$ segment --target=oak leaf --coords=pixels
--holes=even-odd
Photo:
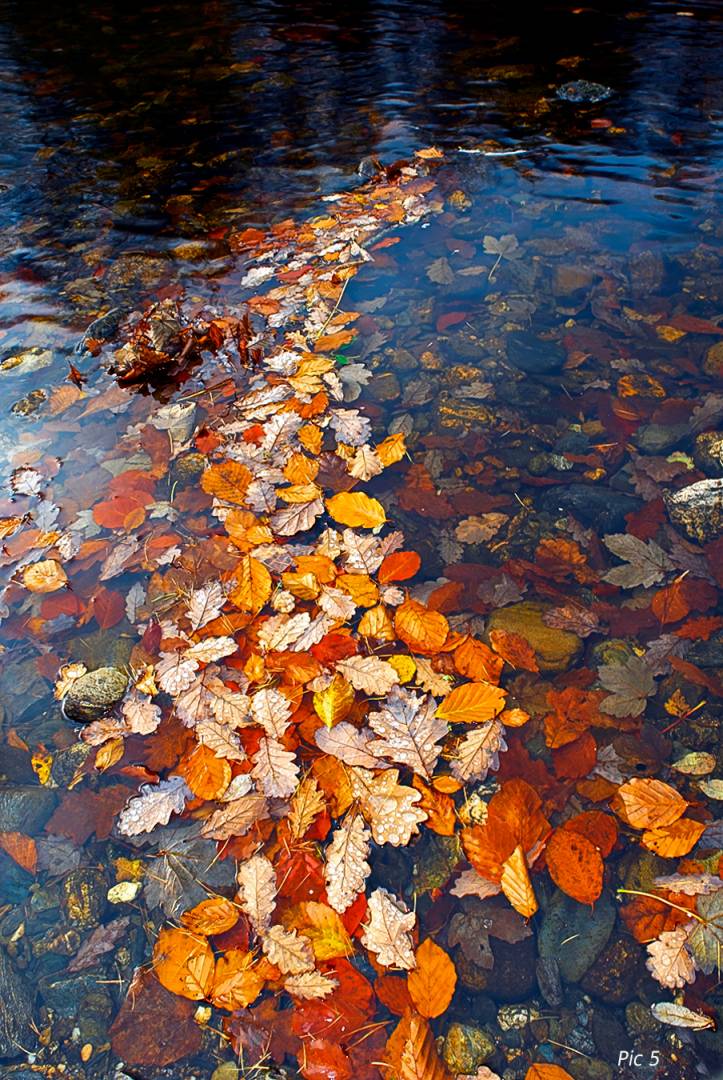
[[[284,975],[297,975],[312,970],[314,966],[314,955],[310,941],[305,936],[300,936],[296,930],[285,930],[281,925],[274,925],[267,930],[262,939],[262,948],[271,963],[277,966]]]
[[[256,931],[260,932],[269,925],[276,903],[276,876],[272,863],[263,854],[256,854],[239,865],[236,876],[236,880],[239,887],[238,902],[241,908],[249,918]]]
[[[118,818],[117,826],[120,833],[129,836],[134,836],[144,832],[149,832],[159,825],[166,825],[173,814],[179,814],[183,811],[186,801],[192,795],[182,776],[173,776],[157,785],[142,785],[138,794],[130,798]]]
[[[264,736],[260,741],[258,750],[254,758],[253,776],[258,782],[265,796],[283,798],[292,795],[297,788],[299,769],[294,753],[286,750],[278,740]]]
[[[374,769],[378,766],[378,760],[369,749],[369,745],[372,740],[372,733],[367,729],[359,730],[350,723],[343,721],[330,730],[322,728],[315,732],[316,745],[325,753],[333,756],[348,765]]]
[[[688,930],[683,927],[674,930],[662,932],[657,940],[649,943],[647,947],[648,956],[646,966],[651,975],[663,986],[671,989],[680,988],[695,981],[696,969],[694,960],[687,948]]]
[[[293,997],[303,1000],[320,1000],[329,996],[339,985],[338,981],[329,975],[316,970],[287,977],[284,982],[284,989]]]
[[[287,820],[292,838],[296,840],[302,839],[317,817],[326,807],[326,799],[313,776],[308,775],[302,780],[292,799]]]
[[[427,695],[421,697],[408,690],[394,686],[389,692],[380,710],[369,713],[368,718],[369,725],[378,738],[369,743],[368,749],[374,754],[410,768],[420,776],[430,779],[441,751],[440,741],[447,735],[448,725],[434,715],[435,700]]]
[[[504,738],[505,730],[499,719],[495,718],[487,721],[467,733],[454,748],[451,764],[451,769],[454,776],[464,783],[483,781],[490,770],[496,770],[499,766],[499,753],[508,749]]]
[[[370,826],[374,840],[377,844],[389,843],[396,847],[406,846],[418,831],[418,825],[426,819],[426,813],[417,806],[421,799],[421,794],[414,789],[398,783],[399,770],[387,769],[376,776],[362,768],[355,767],[349,771],[353,795],[358,799],[362,812]]]
[[[361,939],[362,943],[366,949],[374,954],[383,966],[411,970],[415,967],[416,963],[412,941],[412,933],[416,920],[415,912],[409,912],[404,903],[384,888],[377,888],[370,895],[368,901],[368,921],[363,925]]]
[[[337,662],[336,669],[355,689],[374,696],[382,696],[388,693],[399,681],[399,676],[396,670],[387,662],[375,656],[353,656]]]
[[[254,792],[240,797],[226,804],[211,814],[204,823],[202,829],[202,836],[217,840],[224,840],[237,836],[243,836],[259,820],[266,816],[267,810],[267,802],[264,796]]]
[[[364,888],[366,880],[370,873],[370,867],[367,861],[370,851],[370,833],[361,816],[353,814],[348,814],[340,827],[335,830],[325,853],[326,859],[325,875],[327,898],[332,908],[339,913],[346,911]]]

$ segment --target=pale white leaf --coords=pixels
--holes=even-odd
[[[366,880],[370,873],[370,867],[367,861],[370,851],[370,843],[371,835],[361,816],[352,814],[347,816],[341,826],[334,831],[330,843],[325,852],[326,858],[325,876],[327,897],[330,906],[340,914],[347,910],[364,888]]]
[[[416,962],[412,937],[416,919],[414,912],[409,912],[403,902],[386,889],[377,887],[371,894],[368,901],[368,920],[363,926],[361,940],[365,948],[376,956],[379,963],[384,966],[405,970],[415,969]]]
[[[138,795],[132,797],[121,812],[117,822],[118,831],[124,835],[133,836],[153,830],[157,825],[166,825],[173,814],[178,814],[183,811],[186,801],[193,796],[182,777],[172,776],[156,785],[147,784],[141,786]]]
[[[253,776],[266,796],[282,798],[292,795],[297,788],[299,769],[295,754],[285,749],[280,742],[272,738],[264,737],[260,741],[258,750],[254,758]]]
[[[369,744],[369,750],[376,755],[406,766],[425,779],[431,778],[442,748],[440,742],[448,733],[448,724],[435,716],[437,702],[428,695],[420,696],[404,688],[393,686],[389,691],[381,708],[368,714],[368,724],[378,737]]]
[[[353,656],[337,662],[336,669],[355,689],[374,696],[381,696],[387,694],[399,681],[399,675],[391,664],[375,656]]]
[[[236,878],[239,887],[238,902],[242,909],[249,917],[255,930],[259,932],[269,924],[276,905],[277,884],[275,871],[271,862],[263,854],[256,854],[239,865]]]

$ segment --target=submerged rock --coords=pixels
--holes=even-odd
[[[709,477],[714,478],[723,477],[723,431],[710,431],[697,436],[694,447],[693,456],[696,466]]]
[[[35,1043],[32,1027],[33,1000],[34,996],[30,985],[13,964],[4,949],[0,948],[0,1060],[6,1060],[21,1056],[23,1052]]]
[[[520,370],[533,375],[551,374],[560,370],[565,362],[566,354],[556,343],[541,339],[532,333],[524,331],[515,331],[507,336],[507,354],[509,362]]]
[[[666,496],[667,510],[673,524],[682,529],[691,540],[704,544],[719,536],[723,527],[723,479],[718,478],[700,481]]]
[[[575,983],[581,979],[592,965],[606,945],[612,931],[616,915],[615,908],[608,894],[604,892],[596,903],[592,913],[589,907],[579,903],[557,891],[546,908],[538,934],[539,955],[546,960],[555,959],[559,965],[560,973],[565,981]]]
[[[585,991],[605,1002],[618,1005],[627,1003],[637,996],[637,982],[644,969],[643,955],[634,939],[630,937],[620,937],[610,943],[596,959],[583,978],[581,984]]]
[[[101,667],[84,675],[74,683],[63,702],[63,710],[66,717],[72,720],[87,722],[97,719],[108,713],[122,698],[127,688],[127,678],[124,673],[113,667]]]
[[[483,1029],[473,1025],[458,1023],[452,1023],[448,1031],[444,1042],[443,1055],[446,1064],[453,1074],[471,1074],[493,1056],[496,1048],[494,1038]]]
[[[574,103],[597,103],[608,99],[613,95],[614,91],[606,85],[581,79],[568,82],[558,88],[557,95],[558,99]]]
[[[53,790],[37,785],[9,785],[0,788],[0,832],[20,831],[30,835],[36,834],[43,828],[55,809],[57,798]]]
[[[582,649],[582,641],[576,634],[548,626],[543,620],[543,615],[548,609],[548,605],[526,601],[495,610],[489,617],[488,631],[499,629],[518,634],[527,640],[534,650],[540,670],[544,672],[565,671]]]
[[[642,502],[636,497],[607,488],[589,486],[584,484],[572,484],[562,487],[553,487],[544,492],[540,500],[540,507],[551,514],[569,513],[587,525],[595,526],[598,531],[606,533],[610,532],[625,531],[626,523],[625,519],[626,515],[641,508]]]

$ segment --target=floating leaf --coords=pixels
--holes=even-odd
[[[445,951],[436,944],[432,938],[427,938],[416,950],[416,968],[407,976],[407,984],[411,998],[418,1012],[424,1017],[433,1018],[441,1015],[447,1010],[454,994],[457,981],[457,974],[454,964]]]
[[[369,918],[362,930],[362,944],[377,957],[379,963],[384,966],[409,970],[413,969],[416,964],[411,935],[417,918],[413,912],[409,912],[404,903],[384,888],[377,888],[370,895],[368,901]]]
[[[561,890],[580,903],[593,904],[599,897],[602,891],[604,870],[601,854],[591,840],[582,835],[566,829],[557,829],[548,840],[545,851],[546,864],[551,877]]]
[[[482,682],[470,682],[454,689],[437,708],[436,715],[452,723],[484,723],[492,719],[500,713],[504,707],[506,691],[496,686]]]
[[[201,1000],[207,996],[213,980],[215,965],[213,952],[205,937],[194,934],[185,929],[165,928],[160,931],[153,953],[153,960],[155,973],[162,985],[172,992],[194,1000]]]
[[[378,501],[360,492],[341,492],[326,501],[327,510],[334,521],[352,527],[362,527],[372,529],[377,529],[387,521],[383,506]]]
[[[611,807],[628,825],[638,829],[652,829],[670,826],[682,816],[689,804],[672,786],[653,778],[633,778],[620,787],[611,803]]]

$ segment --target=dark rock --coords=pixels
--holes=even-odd
[[[401,395],[401,386],[397,375],[392,372],[382,372],[374,375],[367,387],[366,392],[373,400],[379,403],[384,403],[398,400]]]
[[[44,826],[55,809],[57,798],[54,790],[37,785],[10,785],[0,787],[0,831],[19,831],[31,836],[38,833]]]
[[[669,516],[674,525],[682,529],[690,539],[703,544],[715,539],[720,535],[723,528],[723,478],[702,480],[672,494],[668,494],[665,499]]]
[[[719,341],[709,347],[704,360],[703,367],[705,373],[715,378],[720,378],[723,374],[723,341]]]
[[[658,1033],[663,1026],[653,1015],[649,1006],[637,1001],[632,1001],[626,1006],[625,1013],[628,1031],[632,1036],[653,1034]]]
[[[636,997],[636,983],[644,970],[644,961],[642,953],[634,939],[627,937],[619,937],[609,943],[587,972],[581,982],[583,989],[588,993],[610,1004],[625,1004]]]
[[[3,783],[32,783],[36,778],[31,762],[30,754],[20,748],[4,743],[0,760],[0,775]]]
[[[97,973],[84,972],[70,975],[64,972],[56,972],[43,976],[38,981],[38,987],[41,998],[46,1006],[54,1010],[61,1017],[71,1017],[79,1015],[81,1004],[86,995],[98,989],[98,977]]]
[[[597,1058],[576,1056],[573,1063],[568,1063],[574,1072],[574,1076],[575,1080],[612,1080],[613,1075],[613,1071],[611,1067],[607,1062]]]
[[[83,742],[78,742],[58,752],[53,759],[50,776],[53,782],[60,788],[67,788],[82,766],[87,758],[93,753],[95,748]]]
[[[173,462],[171,477],[172,481],[182,485],[197,482],[200,475],[204,470],[207,464],[207,458],[203,454],[191,451],[179,455]]]
[[[656,455],[667,453],[683,440],[687,438],[690,432],[688,424],[678,424],[664,425],[652,423],[640,427],[633,436],[632,440],[641,452],[648,455]]]
[[[415,846],[415,857],[413,876],[415,891],[421,894],[443,886],[459,861],[461,850],[458,836],[442,836],[427,829],[422,840]]]
[[[89,722],[105,715],[122,699],[127,687],[127,676],[116,668],[110,667],[101,667],[84,675],[75,682],[63,701],[63,712],[68,719],[84,722]]]
[[[23,1056],[25,1051],[35,1045],[35,1037],[31,1026],[33,1011],[34,995],[30,984],[18,971],[7,955],[4,949],[0,948],[0,1059],[5,1060]]]
[[[0,852],[0,904],[9,904],[16,905],[21,904],[26,900],[33,882],[32,875],[21,867],[4,852]]]
[[[554,957],[538,959],[536,965],[536,976],[539,989],[546,1003],[552,1008],[559,1008],[563,1001],[563,993],[559,965]]]
[[[611,1064],[617,1066],[620,1051],[627,1049],[630,1040],[624,1026],[612,1012],[601,1008],[592,1009],[592,1033],[599,1055]]]
[[[612,931],[616,915],[615,907],[608,893],[604,892],[596,903],[592,912],[589,907],[578,903],[560,892],[555,892],[545,911],[538,934],[539,955],[546,960],[556,959],[561,975],[566,982],[578,982],[593,964],[606,945]]]
[[[723,478],[723,431],[709,431],[697,436],[694,444],[693,457],[697,468],[711,478]]]
[[[497,1000],[504,1002],[518,1002],[530,996],[534,991],[536,983],[535,970],[536,951],[534,935],[515,944],[511,944],[496,938],[491,938],[491,945],[494,958],[494,967],[489,981],[489,985]]]
[[[698,666],[704,668],[723,668],[723,633],[719,631],[707,641],[699,641],[695,643],[686,655],[686,659]]]
[[[587,525],[594,526],[600,531],[605,533],[625,530],[625,516],[641,508],[642,502],[636,497],[606,488],[589,486],[584,484],[575,483],[562,487],[553,487],[546,490],[539,501],[541,508],[549,513],[557,515],[569,513]]]
[[[515,367],[529,374],[536,375],[542,375],[554,373],[560,371],[566,359],[566,353],[556,343],[541,339],[528,331],[516,331],[508,334],[506,344],[508,361]]]

